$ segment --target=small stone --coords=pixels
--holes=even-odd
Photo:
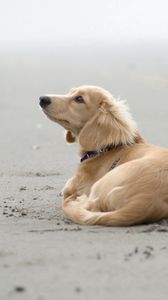
[[[3,264],[2,267],[5,268],[9,268],[9,265],[7,264]]]
[[[100,260],[101,258],[101,257],[100,253],[97,253],[97,259]]]
[[[40,177],[44,177],[44,175],[39,172],[37,172],[36,171],[35,176]]]
[[[36,145],[34,145],[33,148],[33,150],[39,150],[40,148],[40,146]]]
[[[146,256],[144,257],[147,258],[151,257],[152,253],[150,251],[146,250],[142,253]]]
[[[16,286],[15,289],[16,292],[24,292],[25,291],[25,287],[21,286]]]
[[[75,289],[76,294],[77,293],[80,293],[82,291],[81,287],[77,286]]]
[[[22,191],[26,190],[27,189],[26,186],[21,186],[19,190]]]
[[[22,211],[21,214],[22,216],[26,216],[27,214],[27,212],[26,211]]]
[[[47,185],[45,186],[43,186],[45,187],[41,189],[43,190],[54,190],[54,187]]]

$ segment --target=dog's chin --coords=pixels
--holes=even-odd
[[[56,117],[51,115],[50,113],[43,109],[43,111],[48,118],[52,121],[57,123],[63,127],[67,130],[69,130],[69,127],[70,123],[66,120],[60,119]]]

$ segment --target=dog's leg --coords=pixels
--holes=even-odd
[[[126,226],[149,222],[158,220],[163,217],[163,213],[155,209],[151,202],[147,201],[140,201],[142,200],[135,197],[135,199],[127,204],[127,205],[119,209],[114,211],[102,212],[94,211],[94,212],[87,209],[87,204],[84,205],[75,201],[70,201],[64,205],[63,209],[67,217],[76,223],[82,224],[93,225],[116,226]],[[87,203],[87,199],[85,199],[86,203]]]
[[[107,174],[95,183],[92,187],[89,196],[83,195],[79,197],[79,201],[70,201],[64,203],[63,209],[68,218],[79,224],[90,224],[118,226],[127,226],[159,220],[166,217],[168,213],[168,206],[166,201],[167,197],[167,183],[164,182],[160,176],[160,169],[153,158],[149,160],[144,158],[132,161],[120,166]],[[154,177],[151,168],[151,163],[156,170]],[[74,195],[74,200],[78,199],[77,195]],[[161,197],[160,190],[162,190],[162,195]],[[149,182],[150,184],[150,190],[149,187]]]
[[[75,176],[71,178],[66,182],[66,183],[62,191],[62,192],[64,199],[68,198],[70,196],[75,194],[76,190],[74,182],[75,180]]]
[[[162,205],[164,201],[160,199],[157,201],[158,196],[156,195],[155,188],[157,181],[157,177],[153,179],[153,187],[149,192],[148,186],[148,182],[143,177],[134,182],[134,192],[131,188],[132,185],[131,180],[128,181],[129,174],[124,182],[121,175],[117,179],[117,172],[114,173],[108,175],[112,180],[109,181],[119,185],[108,188],[109,184],[105,185],[107,182],[106,178],[98,181],[92,188],[90,195],[88,196],[84,194],[79,197],[74,195],[64,202],[63,208],[66,216],[75,222],[80,224],[121,226],[127,226],[159,220],[164,217],[165,217],[168,210],[167,204]],[[139,188],[143,186],[143,191]],[[115,173],[115,179],[112,177]],[[144,185],[147,182],[147,186]]]
[[[80,178],[80,175],[76,174],[78,175],[76,175],[68,180],[63,189],[63,193],[64,201],[71,196],[73,196],[74,197],[73,200],[75,200],[79,201],[80,200],[76,198],[84,194],[85,194],[89,195],[91,188],[94,182],[92,183],[91,181],[84,178]],[[75,197],[74,196],[75,194]]]

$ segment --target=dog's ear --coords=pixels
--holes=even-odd
[[[76,137],[72,134],[72,132],[68,130],[67,132],[66,130],[65,138],[68,143],[74,143],[76,141]]]
[[[79,135],[79,142],[83,149],[90,151],[95,150],[98,148],[105,147],[109,145],[115,145],[113,146],[128,144],[133,143],[135,137],[137,133],[136,125],[129,113],[127,112],[127,108],[123,102],[114,100],[112,101],[107,101],[107,98],[106,101],[103,101],[99,108],[97,112],[86,124],[81,131]]]

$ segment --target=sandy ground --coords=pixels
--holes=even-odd
[[[109,299],[150,300],[167,299],[168,289],[167,279],[168,273],[168,221],[163,221],[156,224],[126,228],[86,227],[73,224],[64,217],[61,208],[61,200],[59,193],[67,179],[72,175],[79,161],[77,145],[68,146],[64,143],[63,130],[53,123],[47,120],[38,107],[38,97],[45,93],[61,93],[66,92],[68,88],[82,84],[93,84],[100,85],[110,90],[116,96],[128,99],[132,111],[141,131],[150,142],[168,146],[167,132],[168,128],[168,72],[167,47],[163,45],[159,47],[124,47],[118,48],[110,47],[98,48],[61,48],[45,51],[37,50],[18,53],[11,50],[1,52],[0,59],[1,66],[0,71],[1,82],[0,103],[0,212],[0,299],[28,299],[35,300],[56,299],[95,299],[100,300]]]

